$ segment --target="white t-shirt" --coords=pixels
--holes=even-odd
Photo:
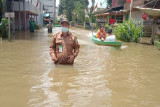
[[[105,42],[115,42],[116,40],[116,36],[115,35],[111,35],[106,37]]]

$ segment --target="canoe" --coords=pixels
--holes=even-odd
[[[158,49],[160,50],[160,42],[157,41],[156,44]]]
[[[92,34],[92,41],[97,44],[99,45],[110,46],[118,49],[119,48],[121,47],[122,43],[123,42],[106,42],[102,41],[94,36]]]
[[[54,27],[61,27],[61,25],[54,25]]]

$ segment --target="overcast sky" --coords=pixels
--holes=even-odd
[[[95,6],[98,2],[98,8],[106,8],[106,2],[105,1],[107,0],[95,0]],[[61,0],[56,0],[56,6],[60,5],[59,4],[59,1]],[[91,7],[91,0],[89,0],[89,7]],[[99,4],[102,3],[102,6]]]

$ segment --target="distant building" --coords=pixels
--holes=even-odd
[[[112,0],[112,7],[109,8],[108,6],[106,9],[100,10],[96,12],[95,11],[95,15],[97,18],[97,22],[100,23],[106,23],[110,24],[112,19],[114,19],[114,22],[118,23],[122,23],[123,21],[123,12],[119,11],[122,10],[123,10],[124,7],[123,4],[118,4],[118,0]]]
[[[56,19],[57,19],[59,8],[60,7],[56,7],[56,11],[55,15]]]
[[[37,0],[6,0],[7,6],[7,12],[13,12],[15,13],[15,17],[13,21],[14,25],[13,23],[14,29],[19,30],[17,29],[21,30],[25,30],[29,29],[29,20],[31,17],[34,18],[35,22],[39,24],[40,25],[41,25],[43,18],[44,17],[41,17],[43,12],[42,3],[38,2],[38,3],[37,5]]]
[[[49,13],[49,14],[52,19],[56,19],[56,0],[40,0],[43,5],[44,13]]]
[[[117,23],[122,23],[124,21],[129,19],[129,18],[134,20],[138,22],[142,22],[144,26],[144,32],[145,36],[151,36],[151,39],[150,44],[154,44],[154,39],[155,39],[154,35],[158,32],[159,32],[160,28],[158,28],[158,22],[160,26],[160,0],[133,0],[132,7],[130,11],[130,9],[131,1],[123,0],[112,0],[112,6],[111,8],[102,10],[95,12],[97,19],[100,23],[109,23],[109,21],[112,17],[113,18],[115,19]],[[146,20],[143,19],[144,14],[148,16],[147,17]],[[131,11],[131,15],[130,14]]]
[[[6,0],[7,6],[7,12],[14,12],[15,14],[15,19],[13,21],[14,25],[13,23],[14,29],[19,30],[17,29],[21,30],[25,30],[29,29],[29,20],[31,17],[34,18],[35,22],[39,24],[41,26],[43,26],[43,13],[49,13],[50,16],[53,20],[56,16],[56,0]]]

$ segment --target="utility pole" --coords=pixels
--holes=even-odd
[[[133,0],[131,0],[130,7],[130,19],[132,19],[132,10]]]
[[[19,30],[21,30],[21,7],[20,9],[21,5],[20,7],[21,3],[20,5],[21,0],[17,1],[20,3],[18,3],[19,7]]]
[[[56,18],[56,0],[54,0],[54,22]]]
[[[24,31],[26,31],[26,9],[25,8],[26,4],[25,0],[23,1],[23,5],[24,17]]]
[[[12,36],[11,38],[12,40],[15,35],[15,18],[12,18]],[[14,0],[12,0],[12,11],[14,14]]]
[[[10,30],[11,30],[10,23],[10,19],[15,17],[15,14],[12,12],[7,12],[9,13],[5,13],[5,17],[9,18],[8,19],[8,24],[9,32],[8,30],[9,41],[11,41]]]

